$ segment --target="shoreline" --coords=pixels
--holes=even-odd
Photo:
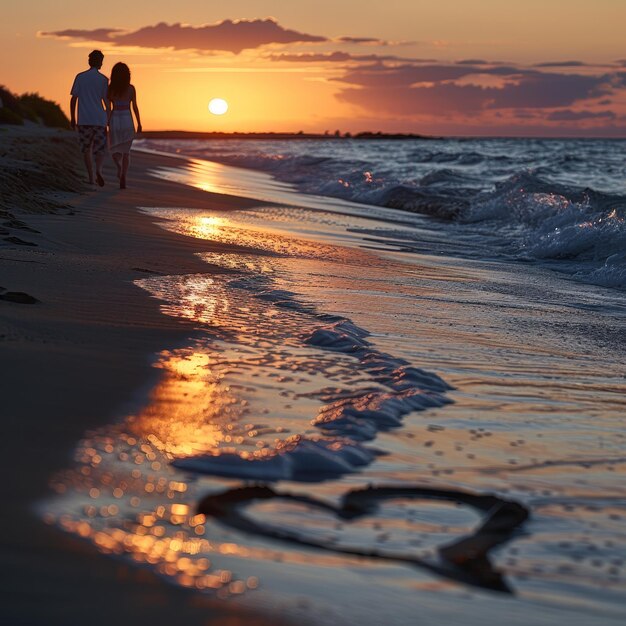
[[[5,365],[1,380],[6,444],[3,453],[3,476],[16,477],[6,483],[5,497],[11,513],[2,517],[3,615],[9,624],[76,624],[88,621],[131,623],[174,624],[178,618],[206,624],[234,613],[242,619],[246,611],[240,607],[217,606],[214,600],[168,585],[153,574],[103,557],[87,544],[45,524],[32,511],[37,500],[49,492],[48,481],[54,471],[67,465],[77,441],[90,429],[106,423],[140,401],[160,374],[150,363],[157,350],[174,347],[193,332],[193,325],[161,314],[158,303],[131,281],[153,274],[211,272],[211,267],[193,255],[211,248],[209,243],[165,231],[136,208],[141,205],[240,208],[259,204],[232,196],[220,196],[148,176],[147,169],[164,158],[134,153],[129,189],[122,192],[112,187],[115,178],[113,164],[105,166],[106,188],[67,198],[72,209],[59,209],[54,213],[12,212],[37,232],[23,236],[36,246],[11,245],[0,247],[3,289],[30,294],[40,302],[34,305],[0,302],[0,341]],[[255,612],[256,623],[277,623],[273,618],[266,620]]]

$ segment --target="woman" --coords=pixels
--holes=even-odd
[[[108,97],[113,106],[109,118],[109,147],[114,161],[117,167],[121,190],[126,188],[126,179],[129,163],[129,153],[135,134],[135,130],[131,113],[131,104],[136,120],[138,134],[142,131],[140,116],[137,103],[135,87],[130,83],[130,71],[127,65],[123,63],[116,63],[112,69],[108,93]]]

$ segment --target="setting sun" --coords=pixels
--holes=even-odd
[[[228,110],[228,103],[224,99],[218,98],[213,98],[209,103],[208,107],[210,112],[215,115],[221,115],[225,114]]]

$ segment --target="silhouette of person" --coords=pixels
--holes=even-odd
[[[142,128],[137,101],[136,88],[130,83],[131,74],[127,65],[121,62],[115,64],[112,69],[108,93],[109,100],[112,104],[112,110],[109,114],[109,148],[117,168],[117,172],[120,183],[120,189],[126,189],[126,180],[129,164],[129,155],[132,143],[135,136],[135,130],[131,110],[131,106],[137,123],[137,133],[142,133]]]
[[[100,187],[104,186],[104,179],[102,175],[102,167],[107,144],[106,128],[110,107],[107,93],[108,85],[108,78],[99,72],[104,59],[103,52],[93,49],[88,58],[90,69],[76,75],[72,86],[70,106],[71,118],[70,122],[73,130],[77,127],[80,145],[88,176],[89,184],[94,184],[94,174],[92,160],[92,152],[95,156],[96,173],[95,180]],[[76,106],[78,102],[78,125],[76,121]]]

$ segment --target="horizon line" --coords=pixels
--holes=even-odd
[[[153,130],[144,130],[140,135],[172,135],[179,134],[181,139],[191,135],[211,137],[211,136],[249,138],[257,138],[261,136],[282,136],[286,138],[303,139],[330,139],[334,140],[355,139],[412,139],[435,140],[459,139],[581,139],[626,140],[626,129],[624,135],[613,136],[603,135],[520,135],[504,134],[500,135],[462,134],[441,134],[433,135],[412,131],[347,131],[336,134],[337,132],[291,131],[207,131],[173,129],[157,129]]]

